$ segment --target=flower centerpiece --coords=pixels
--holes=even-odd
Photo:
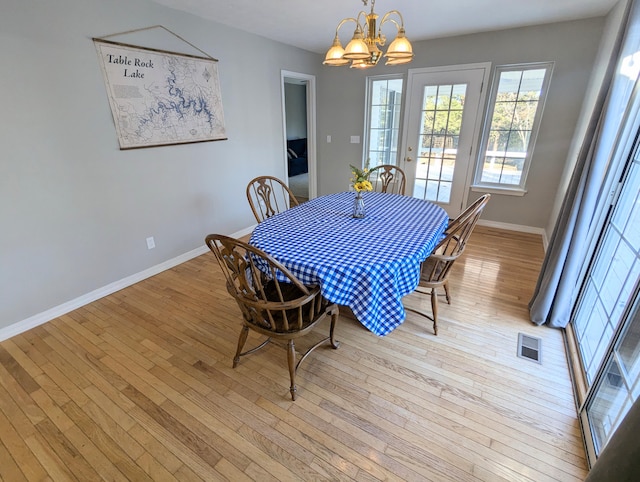
[[[365,218],[365,210],[364,201],[362,196],[362,192],[367,191],[373,191],[373,186],[369,180],[369,176],[377,168],[369,169],[369,162],[368,159],[364,168],[360,169],[352,165],[350,165],[352,175],[351,180],[352,187],[357,193],[355,198],[353,212],[352,216],[355,218]]]
[[[368,162],[364,169],[360,169],[350,164],[352,175],[351,182],[353,187],[355,191],[359,193],[363,191],[370,191],[374,188],[369,180],[369,177],[372,171],[368,167]]]

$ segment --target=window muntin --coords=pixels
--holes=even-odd
[[[397,164],[397,159],[401,113],[401,108],[404,79],[395,76],[368,77],[367,102],[367,117],[364,162],[368,160],[371,167],[383,164]]]
[[[528,171],[546,96],[553,63],[538,63],[532,64],[496,67],[488,111],[484,126],[480,152],[475,175],[475,185],[491,188],[524,190]]]
[[[451,199],[451,191],[455,164],[458,152],[458,145],[467,90],[467,84],[442,84],[438,85],[429,85],[424,88],[420,126],[415,184],[413,197],[441,203],[449,203]]]

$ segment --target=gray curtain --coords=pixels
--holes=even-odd
[[[620,70],[622,59],[636,53],[640,31],[638,27],[640,16],[636,0],[630,0],[626,5],[621,28],[614,46],[611,58],[578,157],[573,174],[552,235],[534,294],[529,304],[531,322],[538,324],[547,324],[553,327],[563,328],[568,324],[583,263],[589,256],[590,240],[594,232],[602,228],[594,223],[601,201],[608,194],[601,191],[609,165],[610,157],[636,80],[623,75]]]

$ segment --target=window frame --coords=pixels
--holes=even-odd
[[[363,137],[362,160],[362,165],[366,166],[370,158],[370,154],[372,111],[372,105],[373,83],[379,81],[400,80],[402,83],[400,109],[398,117],[397,139],[395,149],[396,155],[392,162],[388,162],[397,166],[399,160],[402,134],[403,132],[404,108],[404,98],[406,94],[406,80],[404,74],[382,74],[384,75],[366,76],[365,103],[364,130]]]
[[[477,189],[485,192],[494,192],[503,194],[522,195],[526,194],[526,183],[533,156],[546,101],[555,62],[547,62],[522,63],[494,66],[491,85],[485,116],[482,127],[479,148],[477,153],[472,187],[473,191]],[[545,73],[536,110],[519,183],[513,184],[482,181],[483,169],[496,102],[501,75],[507,72],[520,72],[545,69]]]

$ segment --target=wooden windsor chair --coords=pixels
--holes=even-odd
[[[250,181],[246,189],[246,195],[253,213],[257,221],[260,222],[278,213],[286,210],[291,207],[300,205],[294,194],[284,182],[277,178],[272,176],[259,176]]]
[[[376,167],[374,171],[370,175],[369,179],[373,186],[373,190],[378,192],[399,194],[404,195],[406,181],[404,171],[396,165],[385,164]]]
[[[430,294],[432,311],[432,317],[422,311],[405,306],[406,310],[417,313],[427,318],[432,319],[434,334],[437,335],[438,300],[437,288],[443,287],[448,305],[451,301],[448,283],[448,275],[454,263],[463,253],[468,240],[490,198],[490,194],[485,194],[466,209],[457,217],[450,221],[443,238],[434,249],[432,253],[422,264],[419,284],[416,293]]]
[[[285,267],[266,253],[240,240],[217,234],[211,234],[206,237],[206,244],[214,254],[226,279],[227,290],[237,303],[243,315],[243,325],[239,336],[236,353],[233,360],[233,368],[237,366],[242,356],[252,354],[265,346],[273,339],[287,341],[287,357],[290,380],[290,391],[292,400],[296,399],[297,388],[295,377],[298,368],[311,352],[321,345],[328,342],[332,348],[337,349],[339,344],[334,337],[335,326],[339,313],[338,306],[330,303],[322,297],[319,286],[309,287],[304,285]],[[307,334],[326,318],[330,318],[329,336],[323,338],[305,351],[296,363],[296,352],[294,340]],[[255,347],[243,351],[250,329],[267,337],[262,343]]]

